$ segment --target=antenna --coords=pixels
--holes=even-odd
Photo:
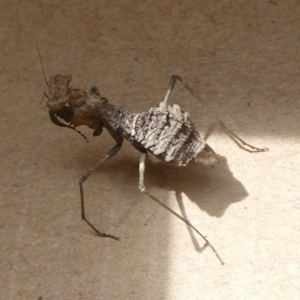
[[[46,78],[44,69],[42,60],[39,48],[37,42],[36,44],[37,50],[38,52],[41,65],[44,78],[45,81],[48,86],[48,82]]]

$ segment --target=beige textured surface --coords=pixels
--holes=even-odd
[[[0,8],[1,72],[1,133],[0,270],[0,299],[260,299],[300,299],[300,253],[299,224],[300,202],[299,190],[300,140],[299,134],[300,44],[300,1],[294,1],[101,1],[29,1],[3,0]],[[50,121],[44,104],[39,105],[43,91],[46,90],[35,45],[37,41],[40,47],[47,76],[56,73],[73,73],[73,86],[84,88],[94,84],[112,102],[137,112],[146,110],[163,99],[171,74],[181,74],[231,128],[253,145],[270,147],[270,152],[263,154],[250,154],[241,150],[217,127],[207,141],[221,157],[221,163],[214,168],[200,168],[196,165],[178,168],[152,160],[147,164],[146,185],[151,193],[178,211],[178,204],[183,207],[190,221],[208,237],[226,263],[223,267],[209,248],[202,249],[203,241],[189,233],[185,225],[138,191],[138,152],[126,143],[118,155],[96,172],[86,185],[87,213],[98,227],[121,238],[120,242],[97,238],[81,220],[77,179],[114,144],[107,133],[94,139],[88,129],[83,130],[89,137],[89,145],[73,131],[54,126]],[[204,136],[216,123],[189,94],[178,85],[171,99],[187,110]]]

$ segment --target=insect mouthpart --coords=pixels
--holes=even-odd
[[[49,115],[52,122],[56,125],[63,127],[67,126],[67,125],[61,122],[58,118],[59,118],[65,121],[65,122],[70,123],[72,120],[74,116],[74,113],[70,107],[66,106],[62,109],[57,111],[53,111],[49,109]]]
[[[82,122],[80,122],[80,120],[73,119],[74,113],[70,107],[67,106],[62,109],[62,110],[54,112],[49,110],[49,116],[53,124],[54,124],[60,127],[64,127],[69,128],[76,131],[78,133],[88,142],[88,140],[86,136],[80,131],[75,128],[76,127],[82,125],[89,125]],[[69,124],[66,124],[60,121],[59,118],[64,120],[64,121],[68,123]]]

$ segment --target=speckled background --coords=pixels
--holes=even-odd
[[[225,1],[29,1],[3,0],[0,5],[0,54],[1,183],[0,222],[0,299],[152,299],[300,299],[300,259],[299,224],[300,202],[299,190],[300,140],[299,134],[300,48],[300,1]],[[189,112],[198,129],[221,158],[221,163],[213,168],[201,168],[195,164],[184,168],[177,168],[150,158],[147,163],[146,184],[150,193],[187,217],[209,239],[225,262],[222,266],[212,251],[179,220],[138,191],[138,169],[139,153],[127,143],[118,154],[95,173],[85,185],[88,216],[99,229],[121,237],[120,241],[97,238],[80,218],[78,178],[113,146],[114,142],[107,133],[95,139],[88,128],[82,130],[89,138],[88,145],[76,132],[54,126],[49,119],[45,104],[39,104],[46,89],[36,48],[36,41],[40,48],[47,78],[56,73],[72,73],[72,86],[83,88],[96,85],[111,102],[136,112],[144,111],[163,100],[171,74],[181,74],[229,127],[250,143],[271,149],[267,153],[253,154],[240,150],[216,124],[214,120],[204,109],[179,83],[171,99]]]

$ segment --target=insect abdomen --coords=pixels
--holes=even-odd
[[[183,112],[178,105],[165,105],[162,103],[151,109],[146,113],[132,114],[129,119],[128,116],[122,129],[126,131],[126,134],[130,136],[129,140],[138,144],[157,157],[167,162],[173,163],[177,165],[185,165],[198,155],[206,145],[205,141],[202,139],[191,121],[187,112]]]

